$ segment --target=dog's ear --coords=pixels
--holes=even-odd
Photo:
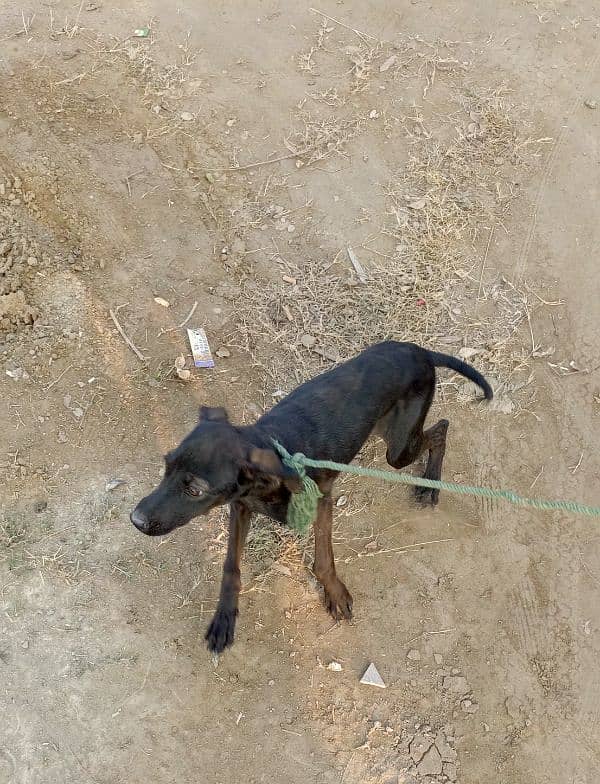
[[[254,478],[262,476],[281,479],[286,487],[292,492],[296,493],[300,492],[302,488],[302,484],[297,473],[283,464],[279,457],[274,450],[268,449],[252,448],[249,455],[249,459],[244,468],[245,472],[250,478]]]
[[[214,407],[216,408],[201,406],[199,413],[199,422],[229,422],[227,411],[221,407]]]

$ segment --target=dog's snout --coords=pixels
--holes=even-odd
[[[137,529],[144,533],[148,532],[150,526],[150,522],[144,513],[139,510],[138,507],[131,512],[130,517],[131,521]]]

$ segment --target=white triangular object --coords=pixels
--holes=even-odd
[[[368,667],[361,679],[360,682],[362,684],[374,686],[381,688],[386,688],[386,686],[378,671],[372,662]]]

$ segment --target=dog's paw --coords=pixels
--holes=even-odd
[[[351,620],[352,616],[353,600],[351,595],[345,586],[337,577],[336,581],[324,588],[324,600],[325,606],[328,612],[335,620],[339,620],[343,617],[347,620]]]
[[[231,646],[233,642],[236,619],[238,614],[237,610],[218,609],[213,618],[209,626],[205,635],[208,649],[214,654],[219,654],[227,647]]]
[[[439,490],[437,489],[420,486],[414,486],[414,496],[416,501],[423,506],[427,506],[429,505],[434,506],[438,504],[439,498]]]

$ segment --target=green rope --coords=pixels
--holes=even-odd
[[[485,487],[472,486],[414,476],[408,474],[367,468],[339,463],[327,460],[313,460],[300,453],[290,455],[280,443],[273,441],[274,445],[281,456],[284,464],[299,474],[303,487],[302,493],[293,493],[289,504],[287,520],[290,525],[301,532],[305,531],[315,518],[319,498],[322,496],[316,484],[306,473],[306,468],[317,468],[375,478],[393,482],[442,490],[462,495],[502,499],[519,506],[526,506],[541,510],[562,511],[596,517],[600,516],[600,507],[594,507],[571,501],[534,499],[523,497],[510,490],[497,490]]]
[[[318,502],[322,495],[315,481],[308,476],[301,460],[295,459],[304,455],[291,456],[279,442],[273,441],[274,445],[281,455],[283,463],[294,470],[298,475],[303,487],[302,491],[298,493],[292,493],[288,505],[286,519],[289,526],[302,534],[314,520],[317,512]]]

